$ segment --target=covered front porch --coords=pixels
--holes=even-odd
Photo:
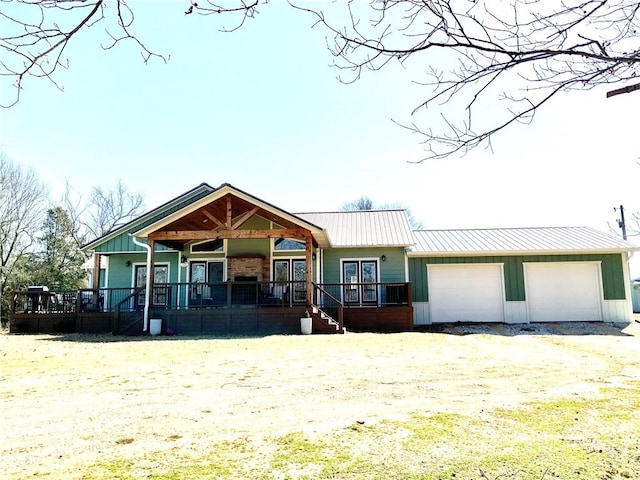
[[[413,329],[413,320],[410,283],[375,283],[311,284],[311,300],[308,305],[305,282],[239,281],[215,283],[177,283],[155,284],[152,289],[145,323],[146,288],[125,289],[113,288],[85,289],[74,292],[19,292],[14,298],[10,321],[10,332],[15,333],[110,333],[118,335],[148,335],[150,323],[160,321],[160,333],[171,335],[231,335],[301,334],[300,318],[308,312],[312,319],[312,333],[343,333],[347,330],[386,332],[407,331]]]

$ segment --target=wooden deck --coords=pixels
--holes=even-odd
[[[148,319],[161,319],[162,334],[177,335],[201,335],[236,336],[282,334],[301,334],[300,319],[308,310],[312,317],[313,333],[323,334],[344,333],[344,329],[351,331],[384,332],[412,331],[413,327],[413,310],[410,297],[383,304],[343,304],[321,286],[314,285],[314,304],[308,307],[292,298],[275,301],[258,297],[253,292],[262,290],[251,287],[251,301],[232,302],[233,295],[226,296],[220,303],[179,303],[181,285],[153,287],[169,293],[162,297],[164,304],[150,307]],[[93,290],[80,290],[73,295],[50,292],[46,301],[34,301],[31,294],[25,292],[25,300],[16,297],[10,317],[10,333],[75,333],[143,335],[143,311],[133,302],[140,297],[140,290],[126,289],[109,289]],[[393,289],[401,288],[409,292],[409,284],[392,284]],[[56,296],[64,298],[65,302],[56,300]],[[338,291],[336,285],[326,287]],[[234,286],[229,286],[229,292],[233,292]],[[154,298],[160,298],[155,291]]]

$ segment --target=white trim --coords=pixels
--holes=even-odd
[[[406,254],[406,250],[405,252],[404,258],[405,276],[405,282],[409,282],[410,280],[409,266],[408,257]]]
[[[323,249],[319,248],[317,248],[315,253],[316,253],[315,269],[316,277],[316,282],[317,284],[321,284],[323,275],[322,268],[322,259]]]
[[[358,275],[359,279],[358,283],[362,283],[361,272],[361,262],[376,262],[376,283],[378,284],[376,288],[376,303],[380,304],[381,297],[380,284],[379,286],[380,280],[381,256],[377,257],[348,257],[340,258],[340,284],[344,284],[340,288],[340,295],[339,300],[343,303],[345,303],[344,294],[345,284],[347,283],[344,278],[344,269],[343,264],[346,262],[357,262],[359,265]],[[359,301],[357,305],[372,305],[374,302],[363,302],[362,298],[362,293],[361,290],[358,294]]]
[[[435,252],[427,251],[411,251],[406,254],[409,257],[492,257],[515,256],[559,255],[574,255],[615,254],[624,253],[634,251],[631,249],[603,249],[599,250],[589,249],[575,249],[577,250],[559,249],[555,250],[553,249],[537,250],[534,249],[530,250],[491,250],[469,251],[439,251]],[[640,250],[640,246],[639,248],[634,250]]]
[[[135,274],[136,267],[141,266],[148,266],[146,262],[131,262],[131,273],[132,271],[131,280],[131,288],[135,288],[135,280],[136,272]],[[154,267],[160,267],[167,266],[167,283],[171,283],[170,280],[171,264],[170,260],[169,262],[163,261],[164,262],[154,263]]]
[[[380,268],[381,256],[379,257],[348,257],[340,258],[340,283],[345,283],[344,278],[343,263],[347,262],[377,261],[376,273],[377,283],[380,283]]]
[[[633,319],[632,312],[628,311],[627,299],[623,300],[604,300],[603,305],[604,316],[602,321],[613,323],[632,323]]]
[[[428,325],[432,324],[430,317],[430,311],[428,302],[413,302],[413,325]]]
[[[110,261],[109,257],[107,256],[105,260],[105,273],[104,284],[104,288],[108,288],[109,283]],[[106,295],[104,307],[108,310],[110,307],[110,295]]]
[[[627,304],[626,308],[627,312],[627,316],[628,322],[633,322],[633,294],[630,271],[630,261],[633,256],[634,252],[630,252],[628,253],[622,253],[623,280],[624,285],[625,297]]]
[[[101,252],[97,252],[91,251],[93,253],[106,257],[118,254],[132,254],[130,255],[141,254],[146,255],[146,252],[143,250],[129,250],[125,251],[117,251]],[[177,252],[181,252],[180,250],[172,249],[168,249],[164,250],[156,250],[154,254],[168,254]]]

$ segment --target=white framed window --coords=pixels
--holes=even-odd
[[[290,294],[293,295],[292,300],[297,303],[302,303],[306,301],[306,260],[298,258],[277,258],[273,260],[272,276],[274,284],[272,289],[274,297],[287,299]]]
[[[378,263],[378,259],[341,259],[341,282],[343,285],[342,293],[344,302],[350,304],[377,304],[378,300],[378,284],[379,278]]]
[[[135,289],[145,287],[147,276],[147,268],[146,264],[134,264],[134,271],[133,285]],[[168,288],[153,288],[151,305],[156,306],[167,306],[170,301]],[[165,284],[169,282],[169,264],[154,264],[154,284]],[[135,297],[135,309],[140,309],[144,308],[146,291],[144,290]]]

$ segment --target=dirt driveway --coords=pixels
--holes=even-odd
[[[485,409],[514,406],[527,401],[558,396],[595,395],[600,387],[640,379],[640,323],[627,325],[595,324],[555,324],[440,327],[438,331],[395,334],[348,334],[341,336],[279,336],[229,339],[168,337],[128,339],[100,336],[0,335],[1,471],[5,478],[24,478],[36,475],[48,478],[81,478],[82,467],[110,457],[134,458],[140,451],[170,452],[176,455],[197,455],[214,442],[245,437],[255,439],[297,431],[325,432],[358,422],[374,422],[410,414],[449,411],[472,413]]]

